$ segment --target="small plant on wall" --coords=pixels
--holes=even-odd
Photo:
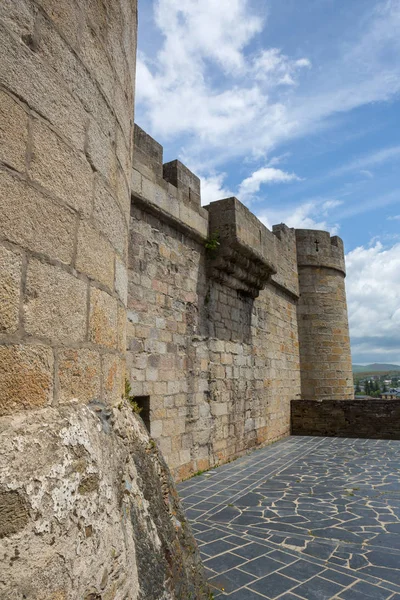
[[[216,231],[212,233],[211,233],[209,237],[207,239],[205,243],[205,247],[208,254],[212,257],[216,255],[218,248],[220,245],[219,237],[219,233],[220,232]]]
[[[126,380],[125,378],[125,386],[124,397],[129,403],[133,411],[134,412],[138,414],[142,411],[142,409],[135,400],[135,396],[131,394],[131,387],[130,383],[127,378]]]

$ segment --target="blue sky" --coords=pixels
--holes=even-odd
[[[325,229],[341,236],[345,242],[348,270],[347,287],[353,362],[400,362],[400,0],[193,0],[139,0],[139,42],[136,121],[163,145],[165,161],[178,157],[202,179],[203,204],[235,194],[269,227],[282,221],[293,227]]]

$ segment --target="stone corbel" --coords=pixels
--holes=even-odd
[[[256,298],[264,287],[271,276],[277,273],[276,267],[265,254],[265,244],[263,244],[263,225],[235,198],[227,198],[210,204],[207,208],[210,217],[209,222],[210,242],[207,246],[207,270],[209,277],[252,298]]]

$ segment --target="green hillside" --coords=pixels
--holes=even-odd
[[[377,363],[366,365],[352,365],[353,373],[369,373],[397,371],[400,371],[400,365],[391,364]]]

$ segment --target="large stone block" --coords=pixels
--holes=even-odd
[[[16,3],[15,0],[2,0],[0,7],[0,18],[9,30],[13,31],[17,36],[21,38],[33,33],[34,29],[35,19],[37,12],[37,7],[29,0],[20,0]]]
[[[127,225],[116,200],[111,193],[105,182],[100,176],[96,176],[95,183],[94,210],[94,217],[97,225],[102,233],[107,237],[114,247],[123,257],[126,253],[127,235]]]
[[[95,288],[91,288],[90,297],[89,338],[93,343],[111,348],[117,348],[118,306],[118,301],[105,292]]]
[[[64,349],[59,354],[58,370],[59,384],[59,403],[66,403],[75,400],[86,403],[100,399],[101,393],[101,362],[100,355],[96,352],[86,349]]]
[[[50,348],[42,346],[31,346],[14,345],[10,346],[0,346],[0,417],[21,410],[29,410],[47,405],[51,402],[53,391],[53,354]]]
[[[87,118],[85,111],[79,101],[75,99],[67,87],[63,87],[58,74],[35,55],[30,48],[12,35],[0,21],[0,55],[2,59],[0,63],[0,83],[10,90],[20,98],[29,100],[29,106],[47,119],[62,132],[65,137],[71,140],[76,148],[83,150],[85,141],[85,129]],[[56,5],[50,0],[51,4]]]
[[[63,34],[67,39],[69,44],[73,46],[77,46],[84,16],[80,3],[71,2],[67,0],[62,0],[55,2],[52,0],[37,0],[37,4],[41,6],[49,16],[51,20]]]
[[[88,222],[82,221],[79,227],[77,252],[76,263],[76,268],[87,275],[91,278],[107,286],[112,290],[114,285],[114,265],[115,253],[113,248],[109,241],[101,234]]]
[[[25,111],[16,101],[0,89],[0,161],[18,171],[23,172],[25,168],[28,117]]]
[[[33,145],[31,162],[29,172],[31,177],[42,186],[76,210],[86,216],[90,216],[92,209],[93,174],[89,164],[82,153],[78,153],[69,147],[65,142],[40,120],[35,119],[32,124]]]
[[[94,169],[102,174],[108,181],[113,183],[113,188],[116,188],[117,167],[115,149],[114,150],[115,144],[113,137],[109,134],[103,132],[99,124],[93,119],[91,119],[88,128],[86,154],[89,160]]]
[[[0,333],[13,333],[17,331],[19,324],[20,288],[21,282],[21,270],[22,260],[21,256],[12,252],[4,247],[0,247]]]
[[[26,289],[24,300],[24,324],[26,332],[32,335],[48,339],[58,343],[63,342],[75,342],[84,341],[86,336],[86,328],[87,284],[61,269],[51,265],[32,259],[28,266]]]
[[[66,263],[71,261],[73,254],[74,233],[76,218],[71,211],[60,206],[25,182],[6,172],[0,172],[0,232],[5,238],[30,250],[42,253]]]
[[[115,118],[103,95],[78,55],[65,39],[65,31],[63,38],[50,20],[40,13],[36,21],[36,33],[35,37],[36,47],[35,52],[42,60],[48,66],[62,78],[64,82],[73,93],[82,103],[85,109],[98,125],[103,133],[108,135],[113,134],[115,127]],[[53,5],[53,12],[58,9],[51,0],[47,3]],[[89,128],[88,135],[92,134]],[[72,2],[70,8],[73,9]],[[101,6],[97,2],[97,7]]]
[[[103,394],[103,398],[106,403],[112,405],[118,405],[123,397],[125,384],[125,366],[123,361],[119,355],[108,354],[102,357]]]

